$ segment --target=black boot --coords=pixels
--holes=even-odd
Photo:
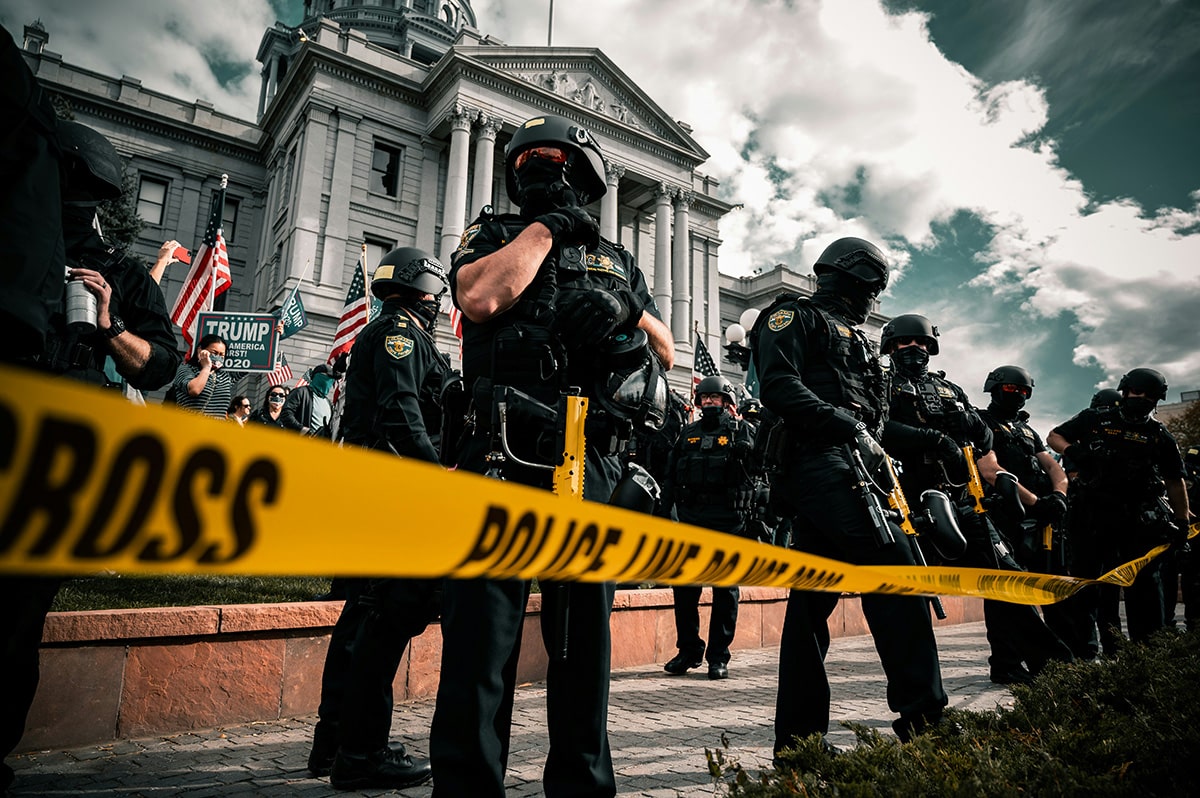
[[[315,727],[312,747],[307,764],[308,771],[314,777],[321,777],[329,775],[338,747],[338,728],[336,723],[319,721]]]
[[[399,749],[385,748],[367,755],[355,755],[342,751],[338,752],[333,765],[330,780],[331,785],[337,790],[358,790],[368,788],[391,789],[401,789],[421,784],[431,779],[432,771],[429,759],[413,759],[400,746]]]
[[[667,662],[664,666],[665,671],[673,675],[681,675],[687,673],[688,670],[699,667],[702,663],[703,659],[703,651],[697,654],[687,653],[680,651],[676,656]]]

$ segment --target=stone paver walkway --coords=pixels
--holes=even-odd
[[[769,767],[773,743],[772,721],[777,670],[778,648],[734,652],[728,681],[710,682],[703,668],[681,677],[668,676],[655,664],[613,672],[610,708],[610,735],[620,795],[668,798],[720,795],[708,776],[704,749],[720,747],[722,734],[729,739],[730,753],[751,769]],[[9,760],[17,772],[15,796],[292,796],[300,798],[347,794],[333,790],[326,779],[309,779],[305,766],[315,715],[290,720],[252,724],[71,750],[28,753]],[[835,723],[847,720],[890,732],[892,714],[885,705],[885,683],[870,636],[834,639],[827,661],[833,696],[831,742],[840,747],[853,746],[855,736]],[[987,711],[1012,700],[1010,692],[988,681],[987,648],[982,622],[942,627],[937,632],[944,682],[954,707]],[[540,777],[545,755],[544,684],[521,686],[516,697],[508,785],[509,796],[540,796]],[[397,705],[392,738],[404,741],[414,753],[426,755],[433,699]],[[400,792],[364,791],[362,795],[400,795],[427,798],[432,792],[428,785]]]

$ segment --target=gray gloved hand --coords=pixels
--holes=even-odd
[[[599,244],[600,236],[598,224],[581,208],[573,206],[564,206],[536,217],[534,221],[543,224],[550,232],[556,245],[572,245],[581,244],[590,249]]]

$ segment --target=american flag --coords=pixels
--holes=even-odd
[[[281,354],[280,362],[276,369],[268,375],[268,382],[271,387],[278,387],[285,384],[293,379],[293,373],[285,357]]]
[[[696,345],[693,362],[693,386],[697,386],[704,377],[715,376],[720,376],[721,372],[712,357],[709,351],[703,342],[702,337],[697,333]]]
[[[189,354],[192,350],[196,334],[197,317],[200,312],[213,309],[216,297],[227,291],[231,284],[231,272],[222,227],[226,188],[228,180],[227,175],[222,175],[220,187],[214,194],[208,222],[202,243],[192,262],[192,266],[171,312],[172,322],[180,326]]]
[[[327,364],[332,364],[340,354],[350,350],[359,331],[367,324],[370,303],[366,294],[365,271],[366,249],[364,245],[346,296],[344,307],[335,335],[332,351],[327,359]]]
[[[452,304],[449,311],[449,317],[452,330],[459,343],[459,352],[460,360],[462,357],[463,338],[462,321],[462,313],[457,306]]]

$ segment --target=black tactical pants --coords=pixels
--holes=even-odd
[[[446,581],[442,625],[443,639],[442,668],[430,742],[435,798],[492,798],[505,795],[504,778],[508,760],[513,702],[529,586],[527,581],[470,579]],[[551,655],[547,675],[547,726],[549,745],[542,786],[546,797],[583,796],[609,798],[617,793],[607,732],[611,640],[609,623],[615,584],[542,583],[541,633],[548,652],[559,649],[558,627],[563,601],[570,603],[567,619],[568,655],[565,661]],[[598,457],[589,452],[585,468],[585,498],[606,503],[621,472],[617,457]],[[481,436],[469,441],[459,467],[482,474],[489,441]],[[511,467],[504,472],[507,479],[547,487],[544,475]]]
[[[23,735],[27,716],[39,684],[39,653],[46,617],[62,582],[60,578],[4,576],[0,580],[0,603],[5,608],[0,624],[0,650],[7,678],[0,707],[0,760],[15,749]],[[7,787],[13,777],[7,765],[0,764],[0,789]]]
[[[371,581],[357,601],[362,617],[352,646],[341,713],[340,747],[351,755],[365,755],[387,747],[392,718],[394,680],[405,649],[413,637],[421,634],[438,613],[440,606],[442,579],[381,579]]]
[[[895,543],[880,545],[861,499],[852,489],[853,474],[842,450],[833,447],[800,451],[773,485],[773,495],[783,497],[793,517],[792,548],[859,565],[915,565],[912,553],[898,528],[891,526]],[[947,703],[927,599],[921,597],[865,594],[861,603],[888,681],[887,704],[905,720],[916,723],[938,719]],[[828,618],[836,606],[840,594],[791,590],[781,640],[775,724],[775,751],[791,745],[793,738],[828,732],[830,691],[823,660],[829,645]]]
[[[730,647],[735,633],[740,593],[738,586],[712,588],[712,600],[707,647],[700,635],[700,620],[699,605],[703,587],[696,585],[673,587],[674,617],[677,636],[676,646],[681,653],[694,654],[698,660],[703,656],[710,665],[728,664],[730,657]]]
[[[994,673],[1025,663],[1031,673],[1037,674],[1050,660],[1069,662],[1075,659],[1070,649],[1046,624],[1033,606],[991,599],[984,599],[984,613],[987,636],[992,652],[989,662]],[[1022,571],[1012,554],[1012,544],[997,531],[986,514],[980,514],[968,509],[958,513],[959,524],[968,543],[967,553],[956,564],[970,567]]]

